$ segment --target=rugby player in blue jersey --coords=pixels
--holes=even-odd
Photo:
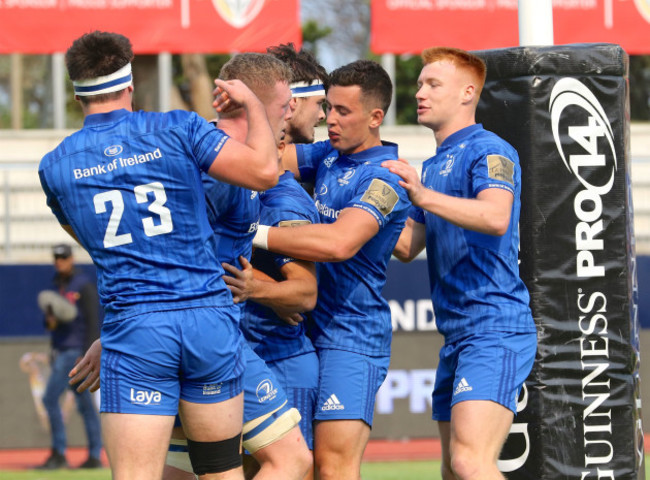
[[[293,43],[288,43],[267,48],[267,52],[287,64],[292,72],[291,88],[292,92],[291,108],[293,113],[291,118],[287,123],[286,134],[284,140],[285,144],[292,144],[313,143],[315,139],[315,129],[325,118],[325,113],[323,107],[326,100],[325,93],[329,82],[327,73],[324,67],[318,63],[314,56],[303,49],[296,51]]]
[[[438,147],[435,155],[423,163],[421,181],[416,170],[403,161],[388,161],[384,165],[400,176],[414,206],[394,253],[400,260],[410,261],[426,247],[433,304],[438,329],[444,336],[433,394],[433,419],[438,421],[443,450],[442,471],[443,479],[504,479],[497,467],[497,459],[512,424],[519,392],[532,367],[536,351],[536,331],[529,306],[529,294],[519,275],[518,260],[521,172],[517,152],[505,141],[475,123],[475,112],[484,83],[486,68],[484,62],[473,54],[453,48],[430,48],[421,53],[424,65],[418,80],[417,104],[418,122],[432,130]]]
[[[244,374],[244,413],[243,446],[249,454],[244,457],[245,478],[300,480],[311,467],[312,459],[298,425],[300,413],[288,399],[281,385],[262,359],[245,343],[246,370]],[[218,258],[227,268],[250,267],[253,237],[260,219],[260,194],[256,191],[230,185],[203,175],[209,221],[217,237]],[[291,118],[289,82],[292,74],[287,65],[270,55],[255,53],[237,54],[222,67],[218,78],[225,80],[240,80],[252,90],[263,104],[277,143],[283,139],[287,121]],[[174,432],[167,459],[163,480],[180,480],[194,477],[186,473],[192,471],[182,430],[179,426]],[[245,139],[248,133],[246,113],[241,109],[220,113],[216,126],[234,139]],[[294,280],[301,288],[297,295],[304,301],[311,297],[315,303],[317,289],[315,272],[294,272]],[[243,309],[248,294],[237,293],[235,299]],[[263,292],[271,300],[278,296],[278,289],[271,291],[267,288]],[[239,283],[237,278],[225,277],[226,281],[234,284],[233,291]],[[258,287],[268,283],[270,288],[275,287],[275,282],[259,282]]]
[[[314,426],[314,456],[317,475],[322,480],[357,480],[360,476],[361,459],[370,434],[376,393],[385,377],[389,362],[392,330],[389,305],[380,293],[385,283],[385,272],[391,253],[406,219],[410,202],[396,175],[381,167],[381,161],[398,158],[396,145],[381,142],[379,129],[391,100],[392,87],[389,76],[376,62],[361,60],[332,71],[327,96],[328,110],[326,120],[330,140],[309,145],[288,145],[282,161],[300,180],[314,182],[314,196],[321,224],[298,226],[291,229],[259,226],[255,246],[295,258],[318,262],[319,286],[317,306],[311,314],[310,334],[319,357],[320,379]]]
[[[301,412],[300,428],[310,450],[313,450],[313,422],[318,386],[318,359],[311,340],[307,337],[303,315],[291,313],[313,310],[316,300],[316,285],[315,267],[313,263],[256,249],[251,263],[256,270],[251,282],[244,287],[249,298],[244,308],[241,325],[245,338],[274,373],[290,400],[290,404]],[[323,107],[328,77],[327,73],[311,54],[302,50],[296,51],[291,43],[268,48],[267,52],[288,65],[291,71],[292,115],[287,121],[284,143],[310,143],[314,141],[315,128],[325,117]],[[259,194],[262,206],[260,222],[267,225],[280,226],[293,226],[318,222],[318,213],[311,198],[296,180],[292,172],[285,170],[276,186]],[[244,295],[231,284],[231,291]],[[311,472],[306,478],[312,478]]]
[[[95,31],[77,39],[66,53],[66,66],[85,117],[83,129],[70,136],[40,161],[39,174],[48,204],[64,229],[88,251],[97,267],[99,292],[106,314],[101,334],[101,411],[105,445],[114,479],[160,478],[176,412],[180,412],[188,436],[193,469],[202,479],[243,479],[240,451],[242,409],[241,378],[243,371],[240,334],[237,328],[238,311],[222,278],[224,272],[217,259],[215,239],[208,220],[200,174],[203,170],[220,179],[260,191],[274,186],[278,177],[277,152],[273,135],[261,103],[243,83],[217,81],[218,110],[231,103],[245,106],[250,127],[245,143],[236,142],[193,113],[177,111],[166,113],[132,112],[131,44],[124,35]]]

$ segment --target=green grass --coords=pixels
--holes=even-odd
[[[412,461],[410,462],[367,462],[362,465],[362,480],[440,480],[440,461]],[[46,471],[29,470],[25,471],[0,471],[0,480],[111,480],[110,472],[107,468],[99,470],[70,470]],[[650,479],[650,469],[648,465],[650,457],[646,455],[646,477]]]
[[[367,462],[362,465],[362,480],[420,480],[424,479],[431,480],[441,480],[440,469],[440,461],[412,461],[410,462]]]
[[[362,467],[362,480],[440,480],[439,467],[439,461],[414,461],[412,462],[380,462],[364,463]],[[0,480],[111,480],[110,472],[107,468],[98,470],[66,470],[44,471],[33,470],[21,471],[0,471]]]

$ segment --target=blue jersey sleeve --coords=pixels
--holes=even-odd
[[[486,150],[476,155],[472,163],[471,168],[472,188],[475,196],[482,190],[490,188],[498,188],[506,190],[514,194],[518,176],[519,162],[518,155],[514,149],[506,148],[506,145],[489,145]]]
[[[301,180],[307,182],[313,182],[320,165],[330,157],[334,160],[338,155],[337,151],[332,147],[329,141],[323,141],[310,144],[296,144],[296,148],[297,162]]]
[[[357,185],[355,195],[347,205],[349,207],[359,208],[371,214],[377,221],[381,229],[393,218],[394,214],[404,212],[409,206],[408,196],[402,187],[399,185],[397,176],[380,167],[369,169],[367,173],[364,177]]]
[[[221,130],[215,127],[193,112],[192,115],[187,123],[188,135],[191,140],[194,155],[198,162],[198,166],[202,171],[207,172],[216,159],[226,142],[230,137]]]
[[[413,219],[415,222],[424,224],[425,222],[424,210],[419,207],[413,206],[412,205],[409,211],[409,217]]]
[[[70,225],[69,221],[62,210],[60,205],[56,197],[48,186],[46,178],[43,170],[39,170],[39,177],[41,184],[43,190],[46,196],[46,202],[48,206],[51,210],[61,225]]]

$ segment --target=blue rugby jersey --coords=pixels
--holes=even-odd
[[[220,262],[225,262],[242,269],[239,259],[240,255],[250,261],[252,250],[252,241],[259,225],[260,213],[260,198],[258,192],[225,183],[203,174],[202,179],[205,190],[209,221],[217,237],[217,256]]]
[[[207,218],[204,192],[199,172],[207,171],[229,137],[195,114],[182,111],[161,113],[117,111],[86,116],[83,129],[63,140],[59,146],[43,158],[39,167],[39,176],[50,207],[60,223],[70,225],[97,267],[100,298],[106,310],[105,323],[145,312],[205,305],[224,306],[232,304],[232,298],[222,279],[223,270],[216,258],[215,239]]]
[[[348,207],[359,208],[371,214],[378,221],[379,232],[372,238],[351,258],[342,262],[318,263],[319,292],[318,303],[312,314],[314,325],[311,334],[315,347],[341,349],[368,355],[389,355],[392,332],[390,307],[380,293],[385,284],[387,264],[407,217],[410,204],[406,191],[398,184],[399,177],[380,165],[383,161],[398,158],[397,145],[388,143],[349,155],[339,154],[328,141],[307,145],[297,145],[298,163],[302,180],[314,181],[314,197],[321,223],[333,223],[341,210]]]
[[[502,188],[512,193],[514,197],[509,228],[503,236],[495,236],[464,229],[421,209],[413,207],[410,217],[426,226],[426,247],[432,299],[438,329],[450,343],[469,334],[484,331],[535,332],[529,304],[529,294],[519,275],[518,261],[521,172],[518,155],[514,148],[494,133],[484,130],[480,123],[465,128],[449,136],[439,147],[435,156],[423,162],[422,183],[429,189],[456,197],[475,198],[480,191],[489,188]]]
[[[258,355],[267,362],[278,360],[315,351],[311,341],[306,335],[304,322],[297,326],[289,325],[278,317],[273,310],[253,301],[247,301],[243,310],[240,327],[247,341]],[[260,194],[262,206],[260,222],[265,225],[276,226],[287,226],[311,223],[318,223],[319,219],[317,211],[312,200],[301,185],[296,181],[292,172],[286,171],[280,178],[276,186]],[[284,265],[294,260],[293,258],[273,253],[257,248],[253,254],[253,266],[276,280],[280,281],[284,279],[279,269]]]

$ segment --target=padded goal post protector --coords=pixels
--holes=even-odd
[[[533,370],[519,398],[518,413],[498,464],[510,479],[645,479],[639,379],[639,331],[633,221],[630,180],[628,56],[617,44],[578,44],[544,47],[519,47],[474,52],[487,62],[488,75],[477,113],[477,121],[507,140],[518,150],[522,168],[520,272],[530,292],[532,312],[538,329],[539,349]]]

